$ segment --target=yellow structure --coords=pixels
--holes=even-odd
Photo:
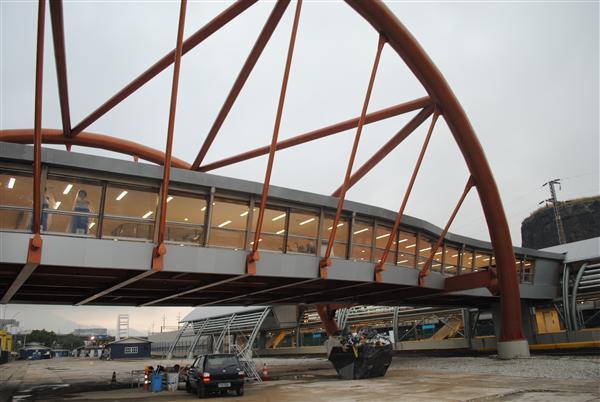
[[[536,309],[536,320],[538,333],[541,334],[559,332],[561,331],[559,318],[557,312],[553,307],[548,309]]]
[[[12,335],[6,331],[2,330],[0,330],[0,351],[6,351],[10,353],[12,350]]]

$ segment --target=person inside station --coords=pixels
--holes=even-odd
[[[72,217],[71,228],[71,232],[77,234],[82,234],[84,235],[88,233],[88,225],[89,217],[85,215],[80,215]],[[87,197],[87,192],[83,189],[78,191],[74,204],[73,211],[85,213],[89,213],[91,205]]]

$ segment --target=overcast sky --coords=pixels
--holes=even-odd
[[[562,178],[561,200],[600,194],[599,91],[599,2],[417,2],[389,1],[388,5],[409,29],[443,73],[470,118],[485,151],[500,190],[515,246],[521,243],[520,224],[549,194],[542,184],[553,178]],[[179,6],[177,2],[78,2],[65,2],[64,13],[71,116],[74,125],[175,46]],[[280,134],[280,140],[359,115],[377,44],[377,33],[342,1],[304,1]],[[173,155],[192,162],[273,4],[262,1],[183,57]],[[209,152],[206,161],[214,161],[270,142],[293,15],[293,5],[285,14]],[[36,2],[1,1],[1,83],[0,128],[33,128],[35,58]],[[406,212],[443,227],[461,192],[468,175],[463,159],[442,118],[436,128]],[[326,194],[338,187],[343,178],[354,130],[276,154],[272,184]],[[86,130],[128,139],[164,150],[172,72],[170,67]],[[132,327],[144,332],[154,323],[157,330],[166,311],[169,326],[191,309],[8,306],[6,317],[16,316],[25,328],[44,327],[67,332],[77,325],[115,327],[117,313],[130,312]],[[347,194],[348,199],[397,210],[429,123],[425,123]],[[371,112],[427,94],[393,50],[385,48],[369,108]],[[43,127],[61,128],[49,14],[46,19]],[[415,113],[411,113],[364,127],[355,167],[365,161]],[[450,231],[486,240],[490,239],[476,192],[471,192]],[[231,3],[218,1],[189,1],[185,33],[186,38]],[[219,174],[257,181],[263,180],[266,158],[259,158],[215,171]],[[125,158],[119,154],[73,147],[73,151]]]

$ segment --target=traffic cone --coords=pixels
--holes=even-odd
[[[113,371],[111,380],[111,384],[116,384],[117,380],[116,382],[116,373],[117,372]]]
[[[265,381],[269,380],[268,368],[266,363],[263,363],[262,374],[262,380]]]

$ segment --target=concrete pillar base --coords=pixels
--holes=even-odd
[[[497,346],[498,356],[501,359],[528,358],[530,357],[528,342],[526,339],[513,341],[497,342]]]

